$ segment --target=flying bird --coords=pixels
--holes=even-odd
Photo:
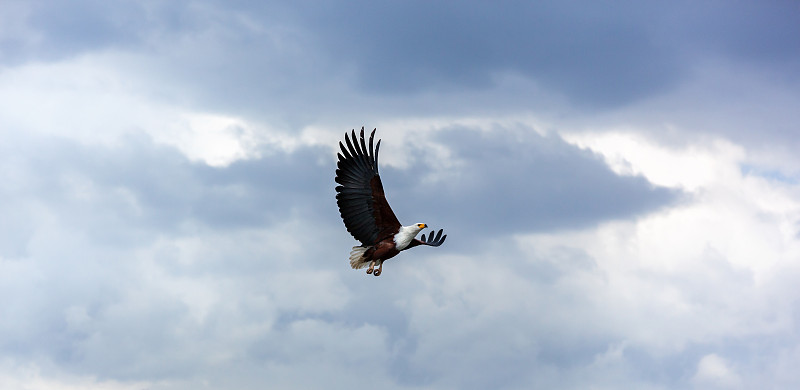
[[[387,202],[378,169],[378,153],[380,145],[379,139],[373,150],[373,142],[376,129],[370,134],[368,148],[366,142],[363,127],[358,140],[354,129],[351,136],[345,133],[345,144],[339,142],[341,151],[338,155],[338,161],[335,180],[339,185],[335,188],[337,193],[336,198],[341,216],[348,231],[362,245],[354,246],[350,254],[350,264],[353,269],[361,269],[368,266],[366,273],[379,276],[382,271],[383,262],[395,256],[400,252],[420,245],[439,246],[445,241],[447,235],[442,235],[444,229],[440,229],[436,235],[432,232],[427,239],[424,233],[419,240],[415,236],[428,226],[422,222],[403,227]]]

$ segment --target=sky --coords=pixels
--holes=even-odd
[[[28,390],[348,389],[797,389],[800,381],[800,154],[800,3],[793,1],[459,1],[191,1],[3,0],[0,11],[0,388]],[[415,248],[387,262],[379,278],[349,268],[349,251],[357,243],[345,230],[334,199],[336,152],[345,132],[364,126],[382,139],[380,169],[387,198],[403,224],[424,223],[449,235],[444,246]]]

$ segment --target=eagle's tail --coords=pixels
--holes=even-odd
[[[354,246],[351,251],[349,259],[350,259],[350,264],[353,269],[359,269],[363,268],[367,266],[369,262],[368,260],[364,258],[364,253],[370,248],[361,246]]]

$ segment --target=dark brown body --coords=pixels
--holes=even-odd
[[[393,239],[389,238],[382,241],[377,244],[371,248],[366,252],[364,256],[370,260],[380,261],[384,261],[389,259],[397,255],[400,251],[396,249],[396,245]]]
[[[374,272],[376,276],[381,275],[383,262],[395,256],[400,252],[397,248],[393,238],[390,237],[379,242],[364,253],[363,258],[371,263],[367,271],[368,274]],[[373,270],[376,264],[378,265],[378,270]]]

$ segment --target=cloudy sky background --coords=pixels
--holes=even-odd
[[[4,1],[0,5],[0,388],[48,390],[99,389],[531,389],[794,389],[800,386],[800,140],[800,5],[794,1],[617,2],[571,1],[519,2],[431,2],[301,1],[287,4],[241,1]],[[346,130],[377,126],[381,144],[381,171],[389,200],[403,224],[423,222],[450,235],[444,247],[416,249],[388,262],[379,279],[348,268],[347,256],[354,241],[344,230],[334,200],[336,145]]]

